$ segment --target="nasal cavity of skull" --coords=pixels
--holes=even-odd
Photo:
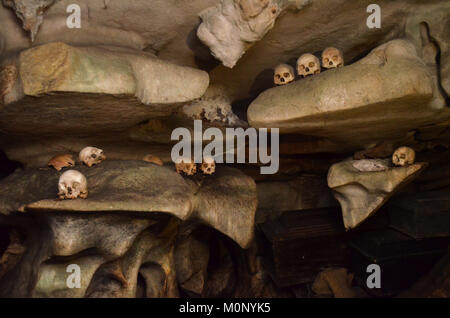
[[[332,66],[333,64],[338,62],[338,57],[339,56],[335,55],[331,58],[331,60],[327,58],[324,59],[326,64],[327,62],[328,64],[328,65]]]

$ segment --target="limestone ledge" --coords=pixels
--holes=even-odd
[[[361,171],[358,167],[369,165],[357,165],[358,161],[350,160],[338,163],[330,167],[328,174],[328,185],[332,190],[335,197],[341,205],[344,223],[347,230],[355,228],[368,218],[379,210],[387,201],[405,185],[413,180],[427,167],[428,163],[417,163],[402,167],[391,167],[387,166],[383,169],[368,171]],[[378,163],[376,159],[372,160],[359,160],[367,162],[372,161]]]
[[[35,47],[22,51],[14,64],[18,69],[20,84],[17,89],[22,89],[25,95],[35,96],[57,92],[94,93],[120,95],[134,95],[145,105],[158,104],[182,103],[201,97],[209,86],[209,77],[206,72],[188,67],[179,66],[161,60],[145,52],[113,47],[74,47],[61,42],[55,42]],[[10,101],[7,95],[4,101]],[[10,60],[7,64],[11,64]]]
[[[106,161],[100,165],[92,168],[81,166],[74,167],[86,176],[88,183],[89,195],[87,199],[67,200],[57,200],[58,180],[61,173],[50,169],[29,169],[16,172],[0,182],[0,213],[8,215],[20,212],[30,213],[39,212],[51,213],[55,212],[92,213],[144,213],[168,213],[182,220],[198,219],[230,237],[243,247],[247,246],[253,238],[254,217],[257,205],[256,185],[252,179],[235,169],[220,166],[213,176],[198,175],[194,178],[184,178],[175,172],[173,167],[162,167],[141,161]]]
[[[360,148],[364,148],[374,142],[401,137],[408,131],[425,125],[443,121],[450,116],[449,110],[443,105],[437,106],[431,102],[439,93],[425,64],[417,55],[414,46],[405,40],[394,40],[375,49],[366,57],[356,63],[341,68],[333,69],[297,81],[286,85],[266,90],[253,101],[248,110],[248,119],[251,126],[279,128],[281,133],[293,133],[325,138],[335,142]]]

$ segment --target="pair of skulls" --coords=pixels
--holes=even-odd
[[[92,147],[86,147],[80,151],[79,156],[79,160],[89,167],[100,163],[107,158],[106,157],[103,150],[98,148]],[[58,155],[50,159],[47,165],[54,168],[58,171],[60,171],[64,168],[69,167],[75,167],[75,162],[71,154],[63,154],[62,155]]]
[[[185,174],[189,176],[195,175],[197,172],[197,166],[195,162],[190,158],[181,158],[176,161],[175,165],[176,169],[176,172],[180,174]],[[200,168],[203,174],[210,175],[212,175],[215,171],[216,167],[215,163],[214,158],[210,157],[204,157],[201,165]]]
[[[310,53],[306,53],[299,57],[297,61],[297,74],[304,77],[321,73],[321,62],[317,57]],[[333,47],[329,47],[324,50],[322,54],[322,66],[327,69],[340,67],[344,66],[344,59],[342,54],[340,50]],[[274,83],[278,85],[284,85],[289,83],[295,80],[295,76],[294,69],[292,66],[285,64],[280,64],[275,68],[274,75]]]

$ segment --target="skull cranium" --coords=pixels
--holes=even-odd
[[[78,171],[74,170],[68,170],[61,175],[59,179],[58,186],[59,191],[58,195],[60,199],[75,199],[79,198],[86,199],[88,195],[87,181],[84,175]]]
[[[305,77],[309,75],[319,74],[321,70],[320,64],[320,60],[315,56],[309,53],[306,53],[299,57],[297,61],[297,69],[298,75]]]
[[[197,166],[193,161],[192,159],[186,157],[184,158],[179,158],[176,162],[175,164],[177,173],[181,174],[182,173],[191,176],[197,173]]]
[[[144,161],[155,164],[159,166],[163,166],[164,164],[162,160],[159,157],[149,154],[145,156],[144,155],[143,161]]]
[[[214,158],[210,157],[204,157],[203,160],[202,164],[200,168],[203,173],[203,174],[212,175],[215,171],[216,166],[215,163]]]
[[[342,67],[344,66],[344,60],[342,52],[338,49],[333,47],[330,47],[325,49],[322,53],[322,65],[323,67],[328,69]]]
[[[406,147],[399,147],[394,153],[392,157],[392,161],[394,165],[399,166],[404,166],[413,164],[415,161],[415,152],[412,148]]]
[[[75,162],[71,154],[64,154],[62,155],[58,155],[49,160],[48,165],[48,166],[52,167],[58,171],[59,171],[63,168],[67,167],[71,167],[75,166]]]
[[[104,159],[105,161],[106,157],[104,154],[103,150],[98,148],[92,147],[86,147],[80,151],[79,156],[79,160],[89,167],[92,167],[93,165],[100,164]]]
[[[277,85],[284,85],[294,81],[295,77],[294,70],[292,66],[285,64],[280,64],[275,68],[274,73],[274,83]]]

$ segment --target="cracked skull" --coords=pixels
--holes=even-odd
[[[394,165],[399,166],[404,166],[413,164],[415,161],[415,152],[412,148],[406,147],[399,147],[394,153],[392,157],[392,161]]]
[[[75,199],[79,198],[86,199],[88,195],[87,181],[84,175],[78,171],[74,170],[68,170],[61,175],[59,179],[58,188],[59,190],[58,195],[60,199]]]
[[[177,173],[181,174],[182,173],[191,176],[197,173],[197,167],[193,160],[189,158],[181,158],[177,160],[175,164]]]
[[[87,147],[83,149],[82,149],[79,154],[79,160],[89,167],[91,167],[94,165],[99,164],[107,158],[104,154],[103,150],[98,148],[92,147]]]
[[[280,64],[275,68],[274,73],[274,83],[277,85],[284,85],[294,81],[295,77],[294,70],[292,66],[285,64]]]
[[[305,77],[309,75],[319,74],[321,70],[320,64],[320,60],[315,56],[309,53],[306,53],[299,57],[297,61],[297,69],[298,75]]]
[[[203,174],[212,175],[215,171],[216,165],[213,157],[204,157],[203,160],[201,167],[202,168],[200,168],[203,173]]]
[[[71,154],[64,154],[63,155],[59,155],[54,157],[48,162],[48,166],[52,167],[58,171],[59,171],[63,168],[67,167],[71,167],[75,166],[75,162]]]
[[[323,67],[328,69],[342,67],[344,66],[344,59],[342,54],[340,50],[336,48],[332,47],[329,47],[324,50],[322,54],[322,65]]]

